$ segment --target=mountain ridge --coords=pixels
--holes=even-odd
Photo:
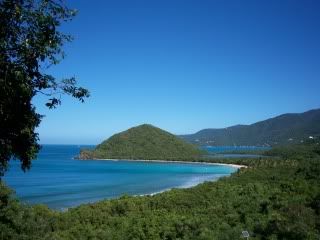
[[[201,145],[221,146],[222,145],[248,145],[267,146],[284,145],[282,144],[299,143],[309,137],[320,137],[320,109],[313,109],[302,113],[288,113],[264,120],[248,125],[244,125],[240,124],[224,128],[211,128],[203,129],[193,134],[179,135],[179,137],[191,143]]]

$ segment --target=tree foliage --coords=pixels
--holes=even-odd
[[[297,144],[304,140],[310,136],[320,136],[320,109],[315,109],[303,113],[293,114],[285,114],[249,125],[237,125],[225,128],[217,129],[204,129],[194,134],[184,135],[180,136],[184,139],[192,143],[200,145],[211,145],[216,146],[227,145],[231,146],[235,145],[246,146],[270,146],[268,145],[275,146],[290,144]]]
[[[152,159],[165,160],[194,160],[199,158],[201,154],[206,152],[202,151],[194,145],[188,143],[174,135],[161,129],[148,124],[144,124],[129,129],[123,132],[114,135],[100,144],[93,150],[82,150],[80,154],[79,158],[84,159],[90,159],[94,158],[103,159],[131,159],[148,160]]]
[[[320,239],[320,145],[315,143],[309,146],[298,146],[298,151],[294,148],[286,149],[276,148],[277,153],[293,151],[290,158],[282,157],[273,157],[257,159],[229,159],[220,161],[228,163],[232,161],[248,165],[249,168],[242,169],[228,177],[222,178],[215,182],[207,182],[189,189],[176,189],[152,196],[134,197],[124,196],[118,199],[101,201],[96,203],[83,205],[64,212],[52,211],[45,207],[39,205],[31,207],[21,205],[10,195],[7,188],[0,184],[0,213],[0,226],[4,239],[147,239],[190,239],[195,240],[228,239],[241,239],[241,233],[244,229],[250,233],[250,239],[271,240],[298,239]]]
[[[64,34],[58,30],[62,22],[70,21],[75,15],[76,11],[72,10],[65,6],[63,1],[45,0],[1,0],[0,3],[0,177],[6,169],[8,161],[12,158],[20,159],[23,170],[28,169],[32,160],[36,155],[40,147],[37,142],[39,136],[35,131],[41,120],[42,116],[36,112],[35,106],[32,104],[32,100],[35,95],[40,93],[48,96],[47,107],[54,108],[61,103],[60,94],[67,94],[78,99],[83,102],[85,98],[89,96],[88,90],[77,86],[75,78],[64,79],[60,81],[53,76],[46,73],[47,68],[58,63],[64,58],[63,45],[72,40],[71,36]]]

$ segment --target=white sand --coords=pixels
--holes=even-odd
[[[231,164],[221,163],[205,162],[201,162],[183,161],[165,160],[142,160],[124,159],[81,159],[84,160],[93,160],[110,161],[125,161],[142,162],[153,162],[170,163],[176,163],[193,164],[198,164],[213,165],[217,165],[228,166],[236,168],[247,168],[247,166],[245,165]]]

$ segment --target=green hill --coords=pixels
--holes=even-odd
[[[312,110],[304,113],[296,114],[285,114],[249,125],[238,125],[221,129],[205,129],[193,134],[179,136],[183,139],[191,143],[194,143],[200,145],[255,145],[271,145],[271,146],[287,144],[296,144],[310,137],[320,137],[320,109]]]
[[[131,128],[123,132],[114,135],[100,144],[93,150],[81,150],[79,159],[148,159],[179,160],[193,159],[201,155],[202,151],[195,146],[181,139],[170,133],[148,124],[144,124],[136,127]]]

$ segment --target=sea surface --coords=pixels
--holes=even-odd
[[[270,150],[271,148],[272,147],[254,146],[204,146],[201,148],[203,148],[210,152],[215,153],[220,153],[238,151],[261,151]]]
[[[134,195],[142,195],[158,193],[173,188],[182,188],[191,187],[203,182],[217,179],[221,177],[230,175],[238,169],[230,166],[180,163],[141,162],[125,161],[77,160],[73,158],[77,155],[82,147],[91,148],[95,146],[59,145],[43,145],[37,159],[33,161],[31,169],[25,173],[21,170],[19,161],[11,161],[10,169],[6,174],[4,178],[7,185],[15,190],[18,197],[22,202],[33,204],[44,204],[53,209],[63,210],[68,208],[77,206],[81,204],[93,202],[105,199],[117,198],[125,194]]]
[[[264,151],[272,149],[270,148],[272,147],[252,146],[203,146],[199,148],[206,150],[209,154],[205,157],[214,158],[256,158],[263,157],[265,156],[259,154],[255,154],[255,151]],[[239,153],[242,152],[244,153]]]

